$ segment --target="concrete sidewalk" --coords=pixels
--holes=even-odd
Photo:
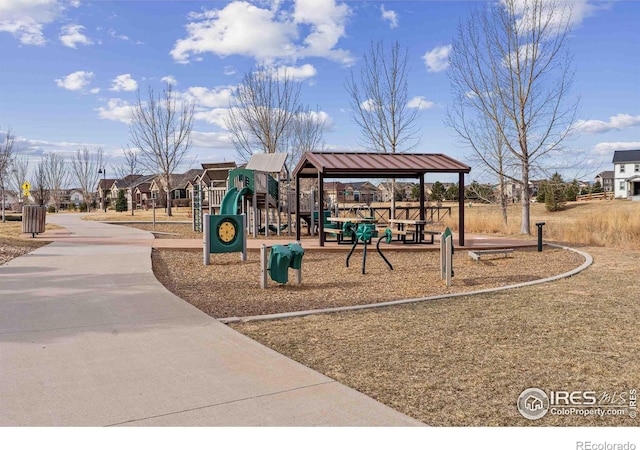
[[[170,426],[413,426],[420,423],[279,354],[232,330],[168,292],[156,280],[151,269],[150,253],[153,239],[149,232],[80,220],[78,215],[51,215],[48,220],[68,229],[72,233],[62,242],[55,242],[0,267],[0,426],[102,426],[115,425]]]

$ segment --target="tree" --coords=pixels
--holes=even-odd
[[[138,152],[128,146],[127,148],[122,148],[123,153],[125,158],[125,162],[121,165],[115,168],[115,172],[118,178],[122,179],[126,179],[130,175],[137,175],[140,169],[140,164],[138,158]],[[131,215],[134,216],[135,207],[132,199]],[[131,191],[131,196],[133,196],[133,191]],[[129,188],[132,186],[126,186]]]
[[[596,181],[592,187],[591,189],[591,193],[602,193],[603,191],[602,185],[601,185],[600,181]]]
[[[484,147],[472,131],[474,123],[486,126],[490,133],[495,133],[510,155],[518,164],[517,172],[510,174],[503,170],[504,175],[522,186],[522,220],[521,233],[530,235],[530,193],[528,189],[531,172],[542,168],[544,159],[554,152],[560,151],[562,143],[572,129],[577,103],[568,104],[569,90],[573,80],[572,59],[567,45],[570,28],[570,15],[565,3],[553,0],[504,0],[498,5],[492,5],[483,10],[476,10],[467,22],[460,25],[451,50],[449,75],[456,108],[452,125],[463,139],[477,148]]]
[[[323,138],[326,125],[326,115],[318,109],[312,110],[307,107],[298,111],[291,121],[288,130],[289,143],[288,144],[289,162],[291,169],[297,164],[300,158],[305,152],[320,151],[324,150],[325,144]]]
[[[230,132],[232,141],[238,155],[242,160],[247,161],[256,152],[270,153],[287,152],[287,141],[290,124],[300,112],[300,105],[299,101],[301,86],[299,82],[295,82],[286,71],[279,73],[274,69],[259,65],[255,70],[245,74],[239,87],[234,90],[230,111],[225,121],[226,125]]]
[[[46,168],[44,159],[41,159],[38,163],[34,171],[34,179],[32,184],[33,190],[33,196],[36,203],[40,206],[45,206],[49,199],[49,187],[47,183]]]
[[[446,192],[446,190],[444,186],[441,182],[437,181],[433,185],[431,193],[431,200],[439,202],[443,200],[445,196]]]
[[[577,196],[579,192],[579,186],[577,180],[574,180],[570,183],[566,183],[565,186],[565,197],[567,201],[575,201],[577,200]]]
[[[171,204],[172,174],[181,163],[191,146],[190,134],[192,129],[194,110],[194,104],[178,101],[172,91],[172,86],[167,84],[162,93],[156,97],[152,88],[148,88],[147,101],[143,101],[139,90],[137,94],[137,100],[132,109],[132,120],[130,126],[130,140],[132,145],[138,149],[140,163],[151,172],[160,173],[163,179],[167,200],[167,215],[172,216]]]
[[[491,185],[481,184],[474,180],[465,190],[465,199],[485,203],[493,203],[495,200],[495,192]]]
[[[456,183],[448,187],[445,193],[445,197],[447,201],[457,201],[459,198],[459,187],[458,183]]]
[[[17,155],[13,160],[9,171],[9,175],[10,187],[15,191],[21,195],[22,193],[22,186],[27,179],[29,170],[29,157],[22,155]]]
[[[363,58],[363,64],[358,80],[352,71],[346,83],[346,89],[350,98],[353,119],[360,130],[363,145],[371,151],[386,153],[394,153],[408,150],[417,145],[415,122],[418,110],[409,107],[408,86],[407,50],[401,50],[398,41],[391,45],[390,51],[386,51],[382,40],[376,43],[372,43]],[[391,215],[395,218],[395,197],[392,196]],[[395,179],[392,179],[392,192],[395,192]]]
[[[564,209],[566,202],[566,186],[560,174],[556,172],[546,184],[545,201],[545,208],[550,212]]]
[[[419,199],[420,193],[420,185],[418,184],[414,184],[411,188],[411,199],[414,200],[414,201]]]
[[[125,191],[121,189],[118,191],[118,195],[116,200],[115,207],[116,212],[122,212],[127,211],[127,200],[125,196]]]
[[[66,159],[63,155],[59,153],[50,152],[45,154],[42,160],[45,180],[45,184],[49,192],[49,198],[53,203],[56,212],[59,211],[63,195],[63,191],[67,186],[69,178],[69,172]]]
[[[6,222],[5,211],[5,183],[7,180],[14,156],[14,148],[15,139],[10,128],[4,134],[4,138],[0,142],[0,197],[2,222]]]
[[[103,160],[104,151],[99,147],[95,152],[91,152],[88,148],[84,147],[83,149],[78,149],[71,159],[71,170],[74,181],[81,190],[84,200],[87,204],[91,204],[94,197],[96,187],[100,177],[99,170],[104,167]]]

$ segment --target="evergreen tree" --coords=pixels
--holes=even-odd
[[[127,201],[125,197],[125,194],[124,190],[119,190],[117,198],[115,205],[115,208],[116,212],[122,212],[127,211],[128,207],[127,206]]]
[[[592,187],[591,189],[591,193],[602,193],[603,191],[603,189],[601,183],[598,181],[596,181]]]
[[[444,188],[443,184],[438,181],[436,181],[433,186],[432,189],[431,196],[431,200],[436,201],[442,201],[444,198],[446,193],[446,189]]]
[[[566,200],[566,187],[560,174],[556,172],[547,183],[545,198],[545,204],[547,211],[558,211],[564,208]]]

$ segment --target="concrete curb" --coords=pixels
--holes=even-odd
[[[570,271],[547,278],[505,286],[474,291],[464,292],[419,298],[398,300],[380,303],[350,306],[311,310],[254,316],[221,318],[216,320],[226,324],[230,323],[245,322],[263,320],[272,320],[338,312],[352,311],[385,307],[415,303],[427,301],[452,298],[490,293],[545,283],[571,277],[583,271],[593,263],[593,259],[591,255],[583,251],[569,247],[560,245],[547,243],[549,246],[562,249],[576,253],[584,257],[585,261],[582,265]]]

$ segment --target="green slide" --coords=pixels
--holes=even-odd
[[[238,213],[238,206],[240,201],[244,195],[251,193],[251,190],[247,187],[243,187],[239,192],[236,187],[231,187],[225,195],[222,201],[220,209],[220,214],[225,215],[233,215]]]

